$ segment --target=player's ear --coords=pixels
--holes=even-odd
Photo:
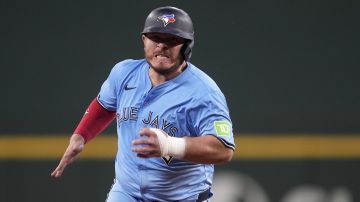
[[[146,36],[143,34],[141,34],[141,38],[143,42],[144,43]]]

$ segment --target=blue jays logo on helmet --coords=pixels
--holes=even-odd
[[[176,21],[175,16],[174,14],[164,14],[166,15],[159,16],[158,19],[162,21],[165,28],[169,23],[174,23]]]

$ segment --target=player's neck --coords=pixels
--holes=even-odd
[[[154,86],[156,86],[160,84],[170,80],[174,78],[180,74],[187,68],[187,64],[186,61],[182,61],[184,62],[177,67],[172,69],[173,70],[160,72],[150,66],[149,72],[149,76],[152,84]]]

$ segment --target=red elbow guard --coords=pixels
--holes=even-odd
[[[101,106],[97,99],[95,98],[91,103],[85,113],[76,129],[75,128],[74,134],[79,134],[84,137],[85,141],[86,142],[87,142],[102,132],[114,119],[116,115],[116,112],[110,111]]]

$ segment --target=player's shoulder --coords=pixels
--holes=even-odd
[[[147,61],[144,59],[125,59],[115,64],[112,70],[113,71],[123,71],[121,72],[127,71],[131,71],[137,68],[138,68],[143,65]]]
[[[210,93],[221,93],[221,91],[219,87],[215,81],[207,74],[203,71],[194,65],[190,63],[189,62],[190,67],[190,69],[189,67],[191,77],[193,77],[193,79],[191,79],[191,82],[194,82],[198,89],[205,94]]]
[[[142,66],[146,63],[146,60],[144,59],[137,60],[133,59],[125,59],[127,60],[123,60],[115,64],[111,70],[109,78],[119,79],[124,78],[137,71],[140,71]]]
[[[115,64],[111,70],[109,75],[108,78],[109,81],[121,81],[130,76],[130,75],[135,73],[136,75],[136,72],[140,72],[142,68],[140,67],[144,67],[144,63],[146,63],[146,60],[142,59],[143,60],[125,59],[127,60],[123,60]]]
[[[225,96],[217,84],[210,76],[200,69],[195,66],[191,64],[189,69],[190,75],[193,78],[188,79],[189,85],[191,88],[193,92],[192,93],[192,99],[196,102],[201,104],[202,105],[205,103],[206,106],[209,106],[209,103],[215,103],[216,106],[223,106],[227,108],[226,104],[226,100]]]

